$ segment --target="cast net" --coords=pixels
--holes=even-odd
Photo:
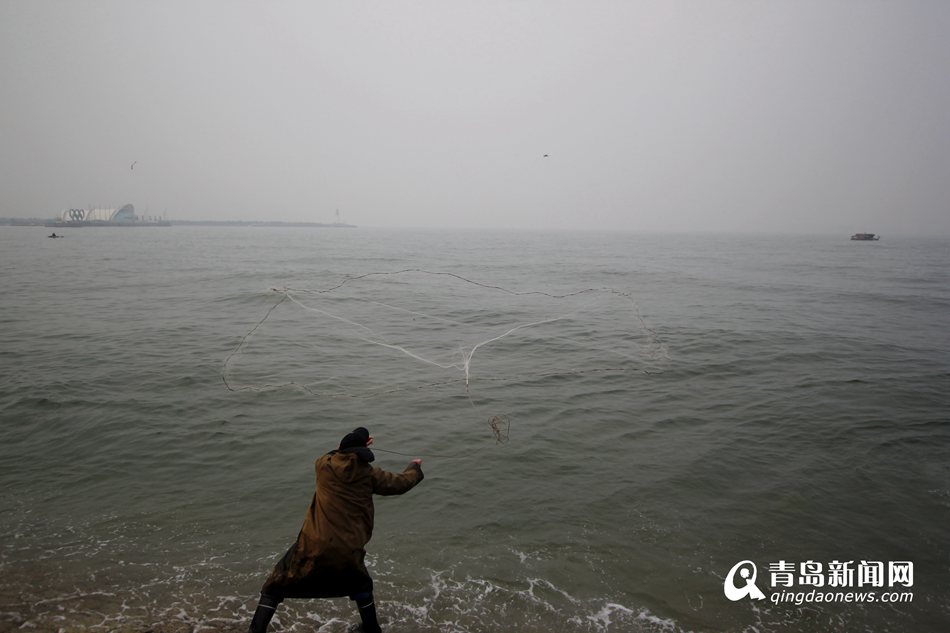
[[[455,273],[412,269],[351,276],[322,288],[288,287],[272,289],[262,318],[247,331],[224,362],[221,379],[231,391],[298,389],[319,398],[372,398],[399,392],[415,392],[431,398],[464,398],[472,403],[500,398],[500,390],[517,387],[519,393],[541,386],[556,389],[585,377],[638,375],[662,371],[669,359],[667,348],[643,316],[630,293],[610,288],[557,288],[523,290],[470,279]],[[497,415],[488,420],[497,442],[507,439],[509,420]]]

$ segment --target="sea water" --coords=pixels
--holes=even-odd
[[[403,497],[379,498],[368,561],[385,630],[415,632],[548,631],[939,631],[950,627],[950,327],[950,240],[893,236],[862,244],[840,236],[696,235],[203,227],[73,229],[55,241],[41,228],[0,226],[0,482],[0,631],[244,631],[269,568],[295,538],[314,489],[313,461],[356,425],[367,425],[376,439],[378,466],[400,471],[413,456],[424,459],[425,481]],[[457,346],[456,358],[525,315],[564,316],[549,295],[609,287],[632,301],[634,310],[598,302],[542,331],[521,330],[475,351],[468,376],[352,336],[356,327],[286,302],[265,318],[286,289],[325,289],[366,273],[381,273],[369,287],[344,286],[332,296],[298,295],[316,308],[375,300],[380,310],[361,313],[376,332],[408,296],[414,313],[388,341],[413,350]],[[345,631],[356,615],[347,599],[284,602],[272,626],[275,631]],[[763,600],[724,595],[731,569],[751,560]],[[875,592],[875,601],[814,602],[815,581],[826,594]],[[401,271],[444,273],[526,295]],[[833,585],[832,566],[848,562],[854,575]],[[487,423],[492,414],[505,417],[507,437],[499,437]],[[913,578],[887,571],[910,562]]]

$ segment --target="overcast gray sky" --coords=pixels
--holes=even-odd
[[[331,222],[337,209],[347,222],[363,226],[399,226],[728,231],[950,233],[950,1],[922,1],[493,1],[289,2],[0,0],[0,217],[50,217],[64,208],[134,203],[138,211],[181,219],[256,219]]]

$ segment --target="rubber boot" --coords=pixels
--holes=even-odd
[[[270,622],[281,600],[261,593],[261,597],[254,614],[249,629],[249,633],[266,633]]]
[[[355,600],[361,620],[361,626],[358,630],[364,633],[381,633],[381,629],[377,619],[377,616],[373,594],[372,593],[359,596]]]

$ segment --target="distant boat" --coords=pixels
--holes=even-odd
[[[55,232],[47,236],[49,238],[62,238],[66,236],[61,235],[57,235]]]
[[[872,233],[857,233],[853,235],[849,239],[859,241],[876,241],[880,239],[880,236]]]

